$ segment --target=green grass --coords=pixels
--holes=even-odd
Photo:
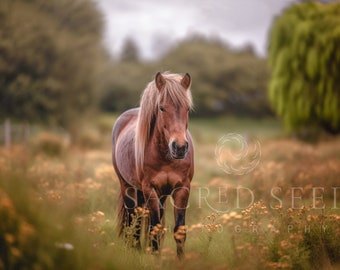
[[[9,150],[0,149],[0,269],[200,269],[204,268],[229,269],[320,269],[332,266],[335,270],[340,262],[340,199],[340,188],[335,195],[332,188],[340,185],[340,137],[335,137],[315,145],[306,144],[283,136],[280,124],[272,119],[257,120],[228,118],[208,119],[194,119],[189,123],[195,142],[195,175],[193,180],[187,217],[188,234],[186,244],[186,259],[180,262],[176,258],[172,230],[174,226],[172,205],[168,199],[166,214],[166,231],[162,254],[158,257],[146,252],[138,252],[130,248],[117,236],[115,211],[119,188],[119,184],[112,168],[110,146],[110,121],[116,117],[104,116],[98,121],[99,126],[94,126],[104,139],[96,148],[76,145],[64,146],[63,151],[50,154],[46,149],[46,135],[40,149],[38,140],[32,147],[14,147]],[[215,148],[222,135],[235,133],[257,138],[261,146],[261,160],[257,167],[243,175],[226,174],[216,163]],[[280,202],[271,195],[272,188],[277,188],[276,196],[282,201],[282,207],[275,208]],[[306,205],[304,209],[292,209],[292,195],[298,206]],[[313,200],[313,187],[325,188],[323,193],[317,190]],[[292,187],[302,187],[296,194],[292,194]],[[254,202],[250,204],[249,190],[254,194]],[[322,231],[322,224],[327,229]]]
[[[281,124],[278,120],[273,118],[255,119],[244,118],[224,117],[218,117],[220,118],[193,119],[190,121],[189,128],[193,135],[194,139],[198,142],[207,143],[209,142],[216,143],[219,137],[229,133],[239,133],[250,136],[254,136],[259,138],[264,139],[282,136],[283,130]]]

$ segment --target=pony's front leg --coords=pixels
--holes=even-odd
[[[180,260],[184,257],[184,248],[186,237],[185,216],[188,203],[190,188],[188,187],[180,187],[175,189],[172,193],[174,210],[175,221],[174,234],[174,238],[176,242],[177,248],[177,255]]]
[[[143,186],[143,189],[144,197],[146,205],[150,212],[150,225],[149,229],[151,246],[152,250],[153,253],[157,253],[159,251],[160,245],[160,230],[162,230],[162,226],[160,220],[160,201],[155,189],[149,186]]]

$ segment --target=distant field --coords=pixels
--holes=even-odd
[[[228,133],[240,133],[244,135],[249,135],[258,137],[262,139],[267,138],[271,138],[283,135],[283,131],[282,127],[280,123],[277,119],[272,118],[256,119],[241,118],[227,117],[218,117],[220,118],[209,119],[211,118],[201,119],[191,119],[189,127],[197,140],[203,139],[205,142],[209,141],[213,142],[217,140],[221,135]]]
[[[130,249],[117,237],[115,213],[119,185],[111,165],[110,132],[115,116],[102,116],[93,127],[86,129],[78,145],[68,145],[63,135],[50,133],[37,134],[33,143],[26,147],[15,146],[8,150],[0,148],[0,269],[223,269],[331,269],[340,269],[340,137],[333,137],[315,144],[309,144],[287,137],[278,121],[271,119],[256,120],[229,118],[207,119],[192,119],[189,126],[195,142],[195,174],[192,184],[190,203],[187,213],[187,225],[186,260],[179,262],[175,256],[175,245],[172,234],[173,216],[171,201],[167,203],[165,240],[160,258],[145,252],[141,253]]]

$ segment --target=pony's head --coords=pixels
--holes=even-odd
[[[168,153],[171,158],[176,159],[184,159],[187,153],[189,144],[187,136],[188,114],[193,105],[190,90],[191,82],[191,78],[189,74],[182,76],[176,74],[162,73],[158,72],[153,81],[149,83],[143,93],[140,104],[140,108],[136,132],[136,146],[135,150],[137,168],[141,169],[143,166],[145,147],[150,138],[152,132],[157,131],[165,141],[169,149]]]
[[[157,73],[155,79],[155,83],[159,93],[156,110],[157,110],[157,115],[155,125],[159,133],[162,133],[164,138],[168,145],[170,157],[177,159],[183,159],[187,153],[189,144],[188,143],[187,133],[188,121],[188,114],[192,106],[190,91],[191,79],[189,74],[185,74],[180,80],[174,76],[164,76],[160,73]]]

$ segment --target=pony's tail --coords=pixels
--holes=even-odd
[[[126,222],[126,215],[127,215],[122,194],[120,191],[119,194],[118,200],[117,213],[118,221],[117,228],[119,236],[122,236],[125,226]]]

